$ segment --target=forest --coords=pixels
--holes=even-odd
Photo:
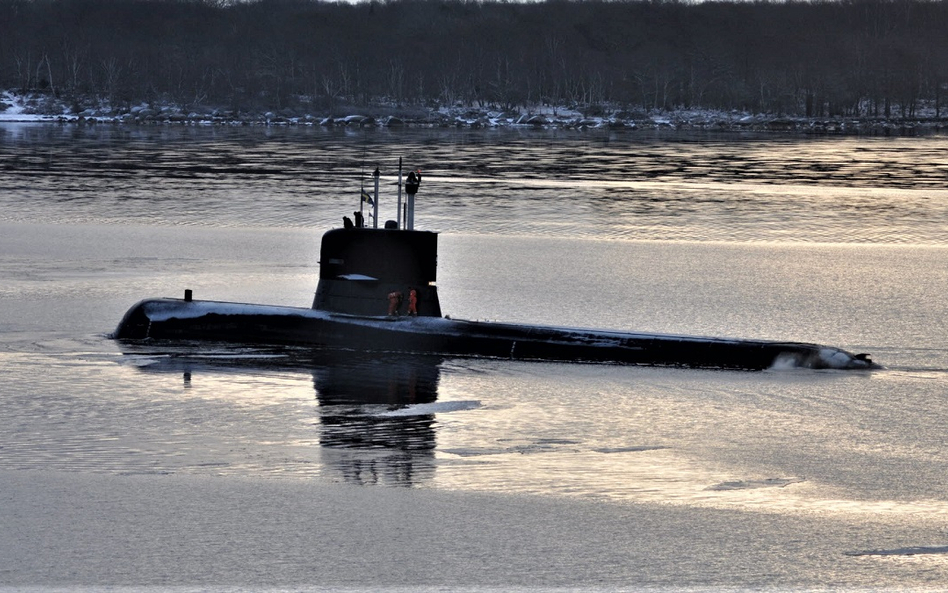
[[[942,97],[948,87],[948,2],[925,0],[710,1],[650,0],[549,0],[531,3],[458,0],[398,0],[345,3],[305,0],[0,0],[0,88],[42,93],[78,104],[92,100],[118,111],[136,105],[163,102],[194,109],[211,106],[236,112],[304,109],[332,115],[351,107],[391,106],[407,110],[466,105],[502,109],[547,105],[570,107],[590,114],[609,108],[664,110],[704,108],[809,117],[838,116],[893,118],[914,118],[923,106],[936,118],[942,117]]]

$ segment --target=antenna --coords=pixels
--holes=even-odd
[[[360,209],[359,207],[360,218],[363,218],[364,205],[367,195],[364,189],[365,173],[365,166],[367,147],[367,132],[363,129],[363,152],[361,161],[360,180],[360,195],[359,199]],[[378,193],[376,188],[375,202],[377,203]]]
[[[379,189],[380,171],[377,166],[373,174],[375,182],[374,192],[373,215],[373,228],[378,228],[378,215],[379,193]]]
[[[398,170],[398,187],[397,210],[397,228],[402,228],[402,157],[399,157]]]

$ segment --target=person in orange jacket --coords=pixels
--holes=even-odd
[[[390,316],[399,315],[398,310],[402,303],[403,298],[403,294],[399,291],[394,291],[388,294],[389,305],[388,310],[388,315]]]
[[[417,292],[414,287],[410,287],[409,292],[408,315],[417,316],[417,305],[418,301]]]

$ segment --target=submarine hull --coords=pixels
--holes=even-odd
[[[386,352],[398,352],[553,361],[594,362],[729,369],[762,370],[777,366],[810,368],[859,369],[879,368],[864,355],[854,355],[842,350],[817,344],[638,333],[458,320],[433,316],[403,317],[353,315],[314,309],[178,299],[151,299],[139,302],[128,311],[112,335],[116,339],[139,340],[202,340],[252,344],[287,344]]]

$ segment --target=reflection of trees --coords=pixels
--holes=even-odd
[[[378,359],[355,353],[344,353],[332,364],[322,365],[313,372],[315,389],[320,406],[321,452],[326,464],[338,470],[347,481],[362,484],[384,483],[409,486],[430,476],[434,471],[435,419],[433,414],[407,414],[406,406],[433,403],[437,397],[440,358],[384,355]]]
[[[333,110],[340,106],[389,102],[404,106],[459,101],[502,107],[548,103],[592,108],[608,101],[643,109],[685,107],[732,108],[806,115],[912,116],[923,99],[939,103],[948,80],[948,2],[872,0],[793,2],[562,1],[524,3],[411,0],[334,4],[304,0],[262,0],[251,2],[183,0],[0,0],[0,87],[98,95],[118,106],[156,100],[173,100],[184,106],[203,103],[240,109],[302,107]]]

